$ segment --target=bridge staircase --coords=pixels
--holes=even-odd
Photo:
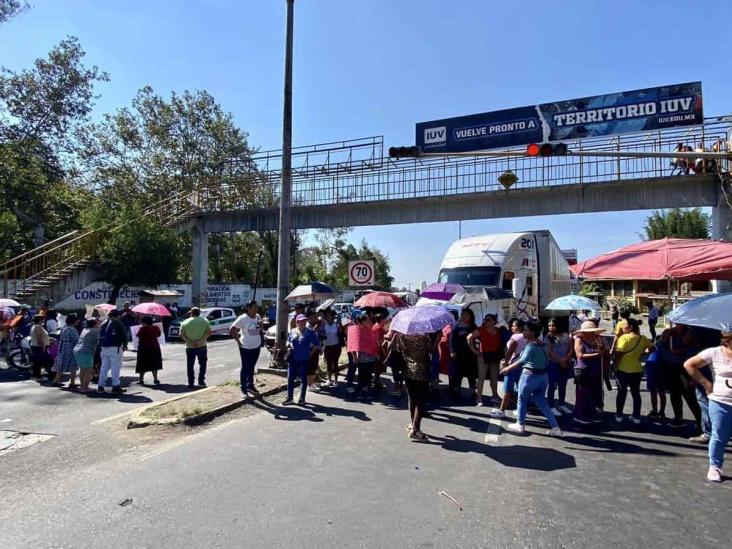
[[[0,295],[22,301],[37,299],[38,295],[78,273],[94,265],[96,252],[100,243],[110,231],[118,231],[134,225],[134,220],[112,227],[107,227],[91,230],[76,230],[8,260],[0,265]],[[200,208],[200,194],[195,191],[183,191],[173,194],[151,205],[143,211],[143,216],[153,216],[163,227],[174,227],[182,225],[196,215]]]

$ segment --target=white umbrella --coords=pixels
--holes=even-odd
[[[600,310],[601,306],[594,300],[578,295],[571,294],[557,298],[551,301],[546,307],[547,310],[572,311],[570,310]]]
[[[22,304],[12,299],[8,298],[0,298],[0,307],[18,307]]]
[[[722,294],[712,294],[696,298],[685,303],[674,309],[666,315],[667,319],[675,323],[708,328],[732,333],[732,293],[724,293]]]

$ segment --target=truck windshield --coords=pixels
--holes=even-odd
[[[501,272],[500,267],[458,267],[460,268],[441,269],[438,282],[443,283],[455,283],[464,286],[498,286]]]

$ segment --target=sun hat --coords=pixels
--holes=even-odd
[[[298,314],[295,319],[296,322],[303,321],[307,321],[307,316],[303,314]]]
[[[589,321],[583,321],[580,328],[575,332],[584,333],[590,333],[599,334],[603,333],[607,330],[603,328],[599,328],[595,326],[594,322],[587,320]]]

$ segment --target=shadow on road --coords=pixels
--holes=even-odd
[[[548,472],[576,467],[575,458],[567,453],[554,449],[520,445],[506,446],[493,446],[473,440],[459,439],[452,436],[441,437],[428,435],[430,444],[439,444],[444,450],[466,453],[475,453],[482,454],[500,463],[504,466]]]

